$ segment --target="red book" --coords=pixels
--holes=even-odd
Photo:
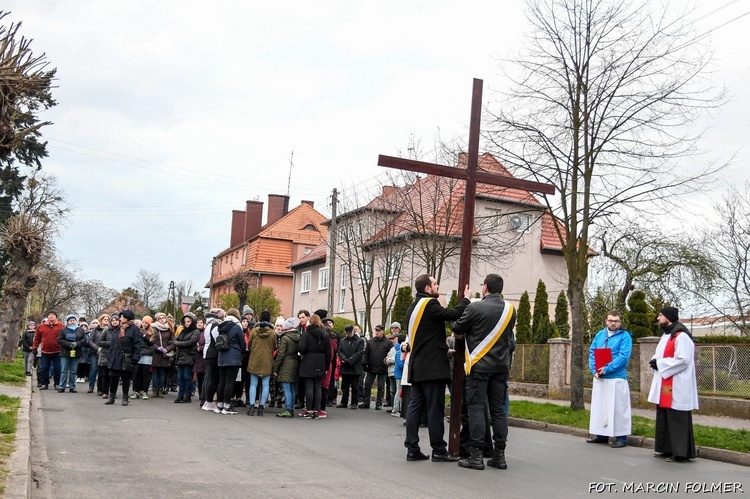
[[[611,348],[595,348],[594,350],[595,370],[597,371],[608,364],[612,361],[612,352]]]

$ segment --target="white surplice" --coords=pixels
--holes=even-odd
[[[694,359],[695,346],[688,334],[682,332],[676,337],[674,357],[664,357],[664,351],[670,337],[669,333],[662,335],[654,356],[657,362],[658,370],[654,372],[650,393],[647,401],[658,405],[660,399],[662,380],[671,377],[673,378],[672,393],[672,405],[671,409],[683,411],[691,411],[699,408]]]
[[[630,391],[627,380],[619,378],[611,379],[600,379],[594,378],[592,391],[589,434],[613,437],[630,435],[632,431],[631,422],[631,414]]]

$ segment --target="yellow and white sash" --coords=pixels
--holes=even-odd
[[[472,366],[478,362],[492,348],[502,335],[509,323],[513,315],[514,307],[507,301],[504,311],[498,322],[489,334],[469,353],[468,348],[465,352],[465,373],[468,375],[471,371]]]
[[[413,310],[408,324],[408,342],[412,351],[414,349],[416,333],[425,309],[429,301],[433,299],[432,297],[424,297],[419,300]]]

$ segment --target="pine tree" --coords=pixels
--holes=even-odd
[[[559,337],[568,338],[570,329],[569,320],[569,313],[568,302],[564,291],[561,291],[558,296],[555,311],[555,316],[554,323],[559,334]]]
[[[526,290],[522,295],[520,299],[517,311],[516,330],[516,342],[520,344],[528,344],[532,343],[531,324],[531,306],[528,292]]]
[[[628,300],[628,305],[629,309],[625,314],[624,320],[626,329],[631,332],[634,338],[638,338],[653,335],[650,321],[653,314],[653,310],[650,305],[646,302],[646,297],[644,292],[640,290],[633,291]]]
[[[412,291],[412,287],[406,286],[398,289],[392,312],[392,320],[400,323],[402,327],[402,333],[407,335],[408,323],[406,313],[410,304],[413,300]]]
[[[532,327],[532,337],[533,343],[543,344],[552,336],[552,330],[549,315],[549,307],[548,296],[545,283],[540,279],[538,283],[534,304]]]
[[[447,307],[450,308],[455,308],[459,303],[457,290],[453,290],[449,299]],[[446,324],[446,334],[451,336],[452,332],[452,326],[453,322],[449,320]]]

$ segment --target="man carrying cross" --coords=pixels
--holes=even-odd
[[[465,336],[466,348],[465,354],[466,394],[465,402],[468,412],[471,441],[470,457],[459,461],[458,466],[480,470],[484,469],[483,454],[486,429],[485,407],[489,404],[490,419],[493,431],[494,447],[493,456],[487,464],[501,470],[508,468],[504,457],[508,430],[507,417],[504,407],[510,363],[510,354],[516,315],[514,307],[501,297],[504,283],[502,277],[496,274],[488,274],[482,285],[483,301],[471,303],[452,327],[457,339]]]
[[[416,298],[407,311],[406,316],[408,320],[408,338],[401,350],[410,352],[405,368],[411,387],[411,399],[407,410],[405,446],[408,450],[407,461],[418,461],[430,459],[420,451],[418,430],[423,413],[426,412],[433,462],[454,462],[459,459],[447,453],[447,444],[444,438],[444,411],[446,386],[450,379],[450,369],[447,351],[445,323],[459,318],[470,302],[471,291],[466,285],[464,292],[464,297],[455,308],[445,308],[438,302],[439,286],[432,275],[421,275],[415,280]]]

